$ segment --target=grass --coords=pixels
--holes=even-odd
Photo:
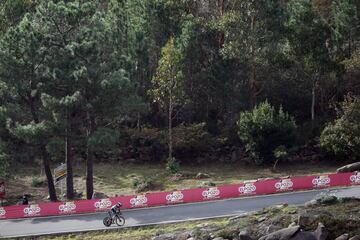
[[[77,240],[85,239],[92,240],[105,240],[109,239],[128,240],[128,239],[135,240],[139,240],[150,239],[154,236],[161,234],[173,232],[183,232],[192,230],[196,225],[200,224],[204,224],[204,221],[191,221],[188,222],[169,224],[142,227],[134,228],[127,228],[115,230],[105,231],[89,232],[85,233],[73,234],[54,236],[47,236],[35,238],[41,240],[49,239],[58,240],[66,240],[70,239]],[[220,228],[228,224],[228,218],[218,218],[220,219],[207,220],[206,223],[209,227]]]
[[[179,180],[174,180],[174,176],[168,173],[165,169],[164,164],[156,163],[152,164],[99,163],[94,165],[94,187],[95,191],[103,192],[110,197],[118,195],[126,195],[135,193],[134,180],[138,179],[150,182],[152,187],[151,191],[167,191],[184,189],[198,187],[205,181],[210,181],[218,185],[225,184],[236,183],[246,180],[269,177],[275,177],[291,175],[299,175],[316,174],[328,172],[334,172],[339,165],[328,163],[308,164],[293,164],[290,166],[280,166],[276,173],[272,172],[271,167],[247,166],[226,163],[222,164],[207,164],[203,166],[181,166],[181,172],[183,177]],[[24,193],[32,193],[31,201],[37,201],[44,200],[47,195],[47,187],[43,185],[35,187],[33,182],[44,177],[40,172],[40,167],[32,166],[26,166],[20,171],[14,172],[11,179],[6,182],[8,200],[13,201]],[[74,168],[74,185],[76,190],[85,194],[85,178],[86,174],[84,165],[76,165]],[[196,174],[200,172],[210,174],[210,179],[196,179]]]
[[[147,240],[159,235],[166,234],[175,234],[178,238],[180,233],[191,233],[200,239],[208,239],[209,234],[215,237],[223,237],[227,239],[232,239],[239,234],[241,230],[248,229],[251,236],[256,237],[264,236],[260,232],[268,226],[273,225],[281,228],[285,228],[293,221],[297,221],[299,215],[309,215],[314,217],[305,224],[307,225],[302,226],[305,231],[314,231],[320,221],[323,223],[330,234],[328,239],[334,239],[344,233],[349,233],[351,237],[360,234],[360,209],[359,200],[353,199],[348,199],[345,201],[341,200],[331,204],[325,205],[318,205],[310,207],[297,207],[293,206],[279,205],[263,209],[255,213],[235,218],[220,218],[208,220],[183,222],[182,223],[166,224],[133,228],[120,228],[112,230],[90,232],[52,236],[35,237],[31,238],[41,240],[45,239],[64,240],[68,240],[72,239],[77,240],[83,239],[94,240],[117,239],[122,240],[128,239],[141,240]],[[188,239],[186,237],[177,239]]]

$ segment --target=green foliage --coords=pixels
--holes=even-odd
[[[345,100],[337,109],[337,119],[326,126],[321,134],[320,141],[321,147],[326,151],[340,158],[345,158],[357,159],[360,155],[360,98],[357,96],[348,95]]]
[[[0,177],[4,178],[7,177],[8,177],[9,173],[10,160],[11,160],[9,155],[1,151],[1,145],[0,148]]]
[[[272,161],[274,157],[273,154],[274,150],[281,146],[290,147],[295,143],[295,135],[296,125],[294,120],[280,108],[277,112],[268,102],[264,102],[255,107],[251,112],[244,112],[240,113],[240,118],[237,123],[239,137],[245,145],[247,150],[257,163],[268,162]]]
[[[285,146],[282,145],[278,147],[273,151],[273,154],[276,160],[277,159],[282,160],[286,158],[288,156],[288,152]]]
[[[51,138],[46,147],[47,150],[54,160],[60,161],[64,161],[65,157],[64,148],[65,150],[65,144],[63,139],[58,137],[53,137],[55,138]]]
[[[180,166],[179,161],[178,163],[174,157],[172,158],[167,160],[166,169],[168,171],[173,174],[178,173],[180,170]]]
[[[101,149],[109,149],[114,148],[119,141],[119,132],[115,130],[107,128],[98,128],[91,136],[88,141],[88,144],[94,149],[100,150]]]
[[[34,176],[31,181],[31,186],[34,187],[45,187],[47,183],[45,178],[37,176]]]
[[[181,70],[181,54],[174,44],[174,39],[171,37],[163,49],[162,48],[161,58],[159,61],[157,70],[156,74],[152,80],[153,89],[149,92],[153,99],[153,101],[158,103],[162,106],[166,108],[174,106],[168,106],[172,104],[176,105],[184,102],[183,81],[183,74]]]

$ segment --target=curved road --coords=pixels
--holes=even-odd
[[[273,205],[287,203],[287,204],[300,205],[322,194],[331,194],[340,197],[360,197],[360,187],[350,187],[348,188],[343,188],[327,190],[326,189],[301,192],[295,192],[254,197],[242,198],[187,204],[176,205],[153,208],[136,209],[123,211],[127,227],[176,222],[227,216],[239,215],[255,211]],[[103,227],[102,220],[107,213],[94,213],[90,214],[67,216],[63,216],[10,220],[0,220],[0,238],[20,237],[64,233],[78,232],[116,228],[115,226],[109,228]]]

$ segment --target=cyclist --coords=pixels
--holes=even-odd
[[[120,209],[122,205],[121,201],[120,203],[119,201],[116,205],[112,206],[110,211],[109,212],[109,213],[111,217],[114,215],[120,214],[121,215]]]

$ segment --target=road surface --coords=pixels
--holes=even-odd
[[[343,188],[327,190],[326,189],[301,192],[295,192],[262,196],[232,199],[188,204],[184,204],[173,206],[127,210],[123,211],[126,222],[124,227],[128,227],[157,224],[179,222],[200,219],[239,215],[251,212],[273,205],[285,203],[295,205],[300,205],[323,194],[331,194],[340,197],[360,197],[360,187],[351,187],[347,188]],[[109,228],[103,227],[102,220],[106,215],[106,213],[93,213],[91,214],[35,218],[27,219],[5,220],[0,220],[0,238],[20,237],[52,234],[59,233],[66,233],[88,231],[109,229],[118,227],[114,226]]]

